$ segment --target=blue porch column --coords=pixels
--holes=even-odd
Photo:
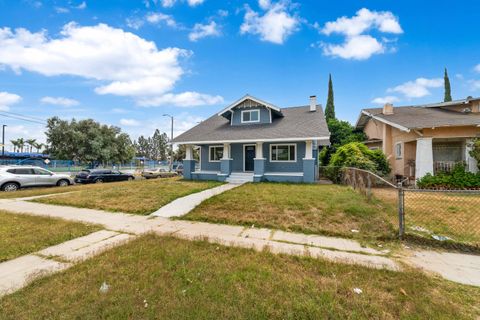
[[[306,142],[305,157],[303,160],[303,182],[307,183],[311,183],[315,182],[316,176],[315,172],[316,168],[315,164],[316,160],[313,156],[313,143],[311,140],[307,140]]]
[[[186,156],[183,162],[184,170],[184,174],[183,172],[184,179],[191,180],[192,178],[192,174],[195,170],[195,161],[193,158],[193,150],[191,145],[186,145]]]
[[[223,156],[221,160],[220,167],[219,181],[225,181],[226,178],[230,175],[232,171],[233,159],[231,159],[230,152],[230,144],[224,144],[223,152]]]
[[[263,180],[263,177],[265,172],[265,168],[266,158],[264,158],[263,153],[263,143],[261,142],[257,142],[256,147],[256,154],[254,160],[254,182],[259,182]]]

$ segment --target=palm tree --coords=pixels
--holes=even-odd
[[[19,138],[18,140],[17,138],[17,146],[18,152],[19,150],[22,154],[23,153],[25,144],[25,140],[23,138]]]
[[[33,146],[35,149],[36,147],[36,152],[39,153],[40,153],[40,151],[44,146],[44,144],[43,143],[39,143],[35,142]]]
[[[27,150],[28,152],[28,148],[30,153],[32,153],[34,145],[36,144],[36,139],[27,139],[26,142],[27,145],[28,143],[29,147],[29,148],[27,146]]]
[[[18,145],[17,140],[12,140],[10,141],[13,146],[13,151],[14,153],[18,151],[17,150]]]

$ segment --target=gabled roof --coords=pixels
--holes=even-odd
[[[311,112],[309,106],[284,108],[278,109],[283,113],[283,117],[277,118],[271,123],[237,126],[232,126],[228,120],[223,117],[221,113],[216,114],[175,138],[172,142],[183,144],[201,144],[224,143],[234,143],[264,141],[285,141],[314,140],[318,141],[321,145],[328,145],[330,135],[322,108],[318,104],[316,112]]]
[[[453,126],[480,126],[480,113],[465,113],[453,111],[430,105],[424,107],[416,106],[394,107],[393,114],[383,114],[383,108],[377,108],[363,109],[356,124],[356,128],[363,129],[369,120],[372,119],[382,122],[407,132],[416,129],[440,127]]]
[[[229,112],[234,108],[247,100],[251,100],[255,102],[280,113],[281,113],[281,109],[278,107],[274,105],[257,98],[252,96],[248,94],[245,95],[245,96],[234,102],[218,113],[219,116],[223,116],[226,112]]]

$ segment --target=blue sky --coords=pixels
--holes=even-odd
[[[473,1],[366,1],[234,1],[194,0],[118,1],[68,0],[64,1],[22,0],[14,1],[0,0],[0,115],[20,114],[42,119],[57,115],[63,118],[93,118],[101,122],[119,126],[134,137],[151,134],[155,128],[169,132],[169,121],[161,115],[168,113],[176,117],[175,135],[182,132],[247,93],[283,107],[307,104],[309,95],[315,94],[324,106],[326,101],[328,74],[333,76],[337,117],[354,123],[361,108],[383,105],[386,100],[401,105],[437,102],[443,99],[443,68],[448,67],[454,99],[480,95],[480,51],[478,14],[480,3]],[[42,124],[0,117],[0,124],[8,124],[7,140],[21,137],[43,139]]]

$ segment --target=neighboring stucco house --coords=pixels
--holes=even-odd
[[[310,104],[305,106],[285,108],[281,108],[252,96],[246,95],[216,114],[189,130],[174,139],[173,143],[186,145],[186,157],[184,161],[184,175],[185,179],[231,181],[235,182],[248,181],[256,181],[307,182],[311,183],[318,179],[318,147],[329,144],[330,135],[321,106],[317,104],[315,96],[310,97]],[[193,148],[199,148],[200,158],[199,164],[192,158]]]
[[[480,136],[480,98],[470,98],[448,102],[425,105],[397,107],[387,103],[383,108],[375,108],[362,110],[356,125],[357,129],[362,129],[368,137],[367,145],[372,149],[378,148],[382,149],[391,164],[393,173],[399,178],[406,177],[413,179],[417,179],[429,173],[433,174],[439,171],[450,171],[456,163],[461,162],[465,163],[469,171],[476,172],[478,168],[475,160],[469,154],[472,139]]]

